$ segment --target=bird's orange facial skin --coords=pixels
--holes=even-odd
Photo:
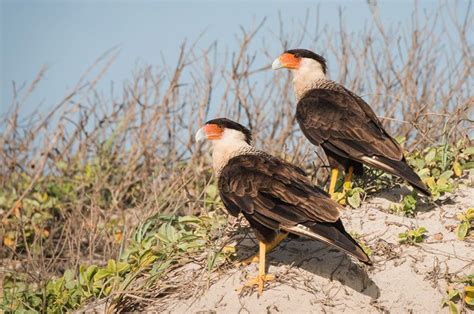
[[[300,64],[301,58],[295,57],[293,54],[289,53],[283,53],[279,58],[281,65],[286,68],[291,69],[298,69]]]
[[[208,124],[204,126],[204,131],[206,134],[208,140],[216,140],[221,139],[222,135],[224,130],[221,128],[216,124]]]

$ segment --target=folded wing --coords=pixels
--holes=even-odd
[[[368,104],[359,97],[347,90],[314,89],[307,93],[298,103],[296,116],[303,133],[313,144],[322,146],[325,150],[340,157],[358,161],[380,169],[403,178],[425,194],[430,195],[429,191],[417,175],[407,164],[400,146],[383,128],[380,122]]]
[[[234,215],[241,213],[248,219],[260,240],[270,242],[278,230],[284,230],[296,234],[310,237],[338,247],[362,261],[368,263],[369,259],[359,246],[345,231],[340,218],[339,205],[328,197],[327,193],[312,184],[307,178],[302,170],[279,159],[266,155],[241,155],[231,159],[221,172],[218,183],[220,195],[227,209]]]

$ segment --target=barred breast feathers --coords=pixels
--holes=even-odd
[[[293,80],[294,88],[296,96],[298,101],[303,98],[306,93],[314,89],[322,89],[335,91],[340,92],[347,93],[346,89],[339,84],[331,80],[323,78],[312,81],[304,81],[300,79],[296,80],[297,79]]]

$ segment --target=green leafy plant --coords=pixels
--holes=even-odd
[[[391,204],[390,208],[390,212],[391,211],[397,214],[402,215],[409,217],[413,217],[415,214],[416,207],[417,203],[416,195],[406,195],[399,204]]]
[[[445,192],[452,192],[455,186],[454,179],[463,175],[464,171],[474,169],[474,163],[473,159],[474,153],[474,147],[467,146],[467,143],[463,141],[458,141],[455,146],[446,144],[427,148],[422,151],[416,151],[408,155],[407,159],[410,165],[416,170],[418,174],[431,191],[433,196],[433,200],[438,200]]]
[[[474,286],[471,279],[471,281],[470,285],[464,287],[464,302],[470,306],[474,306]]]
[[[464,240],[466,236],[470,233],[471,229],[473,229],[474,217],[474,208],[468,208],[466,212],[464,213],[460,213],[456,216],[460,221],[460,222],[456,229],[456,234],[458,239],[460,240]]]
[[[336,193],[336,199],[339,203],[343,205],[348,204],[353,208],[357,208],[361,206],[362,202],[366,195],[366,193],[363,188],[357,187],[353,187],[352,183],[345,183],[343,186],[343,191],[338,193]]]
[[[460,290],[456,289],[451,286],[447,286],[449,287],[446,290],[446,295],[443,299],[442,302],[442,306],[448,306],[451,314],[457,314],[458,312],[457,306],[456,303],[460,300],[462,296],[462,292]]]
[[[401,243],[406,244],[414,244],[423,242],[428,232],[426,228],[422,227],[420,227],[416,229],[410,229],[403,233],[401,233],[400,232],[398,241]]]
[[[461,299],[463,302],[462,307],[467,306],[471,307],[474,306],[474,274],[470,274],[466,276],[453,281],[446,289],[446,295],[442,301],[442,306],[448,306],[451,314],[455,314],[459,313],[458,308],[458,304]]]
[[[199,217],[193,216],[174,216],[160,215],[149,218],[136,229],[131,238],[129,245],[118,260],[109,260],[105,266],[92,265],[88,266],[80,265],[78,272],[70,269],[66,270],[60,278],[50,280],[40,287],[29,285],[27,279],[11,275],[6,277],[3,285],[4,293],[2,307],[5,312],[18,311],[26,311],[67,312],[78,308],[90,300],[110,296],[115,292],[112,303],[118,303],[125,295],[122,291],[126,291],[134,280],[141,278],[141,290],[151,289],[154,285],[158,284],[160,278],[176,265],[182,265],[194,256],[207,252],[209,256],[207,266],[209,273],[227,260],[236,250],[232,247],[216,247],[216,234],[226,222],[224,215],[215,215]]]
[[[433,196],[433,200],[437,200],[447,192],[452,192],[463,181],[459,179],[468,171],[474,170],[474,147],[469,146],[465,141],[460,140],[454,145],[441,145],[429,147],[420,151],[416,150],[406,154],[406,158],[411,167],[416,171],[422,180],[429,188]],[[373,168],[364,166],[364,176],[360,177],[355,177],[353,183],[348,184],[344,184],[341,177],[337,185],[338,190],[342,188],[342,192],[336,193],[335,199],[342,204],[348,204],[355,209],[360,206],[366,194],[384,189],[392,188],[396,184],[402,183],[402,180],[387,173]],[[410,217],[415,216],[417,193],[414,191],[412,195],[404,198],[400,204],[392,205],[391,211]]]
[[[354,231],[349,231],[350,235],[354,238],[361,247],[366,254],[370,257],[373,253],[372,249],[368,246],[366,244],[362,239],[360,234]]]

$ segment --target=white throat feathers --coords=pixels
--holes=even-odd
[[[293,75],[293,84],[294,90],[297,100],[301,99],[305,92],[311,89],[316,85],[315,83],[321,80],[325,80],[327,79],[321,64],[315,60],[308,58],[303,58],[300,63],[300,66],[296,69],[292,69],[291,71]]]
[[[242,132],[232,129],[228,129],[226,128],[223,133],[221,139],[211,141],[213,147],[212,154],[213,168],[217,175],[219,175],[223,167],[227,164],[230,159],[243,153],[250,152],[254,150],[254,148],[246,142],[245,136]]]

